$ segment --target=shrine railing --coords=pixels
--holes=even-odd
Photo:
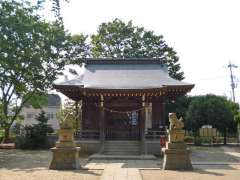
[[[76,140],[99,140],[100,138],[100,132],[96,130],[77,130],[79,131],[75,131],[74,136]]]
[[[106,140],[140,140],[140,132],[136,130],[134,131],[121,131],[110,129],[106,129]],[[75,131],[74,136],[76,140],[100,140],[100,131],[94,130],[77,130],[79,131]],[[145,139],[148,140],[154,140],[167,139],[167,135],[166,131],[160,130],[153,130],[149,129],[145,134]]]
[[[106,140],[140,140],[140,130],[138,129],[128,129],[118,130],[114,128],[107,128],[106,131]]]

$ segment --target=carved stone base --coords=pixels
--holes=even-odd
[[[66,141],[62,142],[58,141],[56,143],[56,148],[72,148],[76,147],[76,143],[73,141]]]
[[[174,130],[170,130],[168,131],[169,135],[169,141],[170,143],[179,142],[184,142],[184,137],[185,131],[180,129],[181,130],[177,129],[172,129]]]
[[[190,151],[187,149],[185,144],[183,143],[168,143],[167,142],[166,147],[168,147],[163,149],[164,154],[163,167],[164,170],[192,170],[192,166],[190,158]]]
[[[58,131],[59,135],[59,140],[60,142],[69,141],[74,141],[74,130],[72,129],[61,129]]]
[[[51,163],[49,169],[62,170],[78,169],[80,168],[79,159],[79,153],[80,147],[66,148],[59,148],[53,147],[55,148],[51,148],[51,150],[53,153],[53,155]]]

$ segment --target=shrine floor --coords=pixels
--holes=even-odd
[[[202,179],[207,180],[218,179],[231,180],[240,179],[240,147],[201,147],[191,146],[192,153],[191,157],[194,169],[193,171],[165,171],[161,170],[162,163],[162,159],[158,158],[155,160],[117,160],[105,159],[88,160],[87,156],[83,156],[79,159],[83,169],[70,171],[63,171],[49,170],[48,168],[51,157],[51,152],[47,150],[28,151],[26,150],[0,150],[0,180],[7,180],[11,179],[18,180],[37,180],[41,179],[48,180],[66,180],[70,179],[77,180],[121,180],[153,180],[157,179],[174,180],[182,180]]]

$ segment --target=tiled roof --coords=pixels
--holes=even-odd
[[[187,86],[192,84],[185,83],[181,81],[176,80],[172,78],[168,75],[167,68],[160,59],[145,59],[115,59],[117,60],[109,59],[100,59],[102,60],[94,59],[87,59],[85,62],[84,73],[75,79],[56,84],[58,86],[64,85],[65,86],[77,86],[85,88],[96,89],[139,89],[160,88],[166,86]]]

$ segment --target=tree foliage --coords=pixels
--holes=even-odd
[[[90,45],[86,43],[88,36],[81,34],[76,34],[69,37],[69,45],[68,54],[66,54],[66,64],[76,64],[81,65],[82,63],[83,58],[85,58],[89,56]]]
[[[234,117],[235,122],[239,124],[240,124],[240,112],[238,112]]]
[[[213,95],[207,95],[203,96],[198,96],[193,99],[190,104],[188,109],[186,118],[187,122],[186,126],[190,128],[194,131],[196,131],[203,125],[209,124],[216,128],[221,132],[225,134],[227,129],[231,132],[236,132],[236,123],[234,120],[234,116],[239,108],[237,104],[233,102],[226,99],[225,97]]]
[[[177,117],[182,117],[185,123],[186,118],[186,114],[188,109],[191,102],[194,97],[190,96],[183,96],[178,98],[173,102],[168,102],[166,105],[166,111],[169,112],[175,112],[177,115]],[[168,119],[168,114],[166,114],[166,118]]]
[[[94,57],[98,57],[125,58],[145,58],[149,57],[154,58],[160,58],[164,60],[168,67],[169,72],[170,76],[176,79],[180,80],[184,79],[184,76],[179,63],[178,64],[179,59],[176,53],[172,47],[168,46],[164,40],[162,35],[155,35],[153,31],[149,31],[141,27],[134,26],[131,21],[126,23],[118,19],[116,19],[111,22],[106,23],[102,23],[99,27],[97,33],[91,37],[91,55]]]
[[[77,36],[76,41],[67,33],[59,22],[48,22],[40,17],[38,14],[39,6],[33,6],[27,1],[22,1],[22,3],[13,0],[11,1],[1,1],[0,8],[0,89],[0,102],[1,106],[0,115],[1,124],[5,131],[5,138],[8,139],[9,133],[9,128],[16,119],[20,112],[24,104],[28,102],[35,107],[37,106],[41,106],[44,101],[42,100],[46,93],[52,86],[53,82],[64,66],[67,58],[76,56],[75,51],[80,52],[85,39],[82,35]],[[75,57],[76,60],[79,57]]]

